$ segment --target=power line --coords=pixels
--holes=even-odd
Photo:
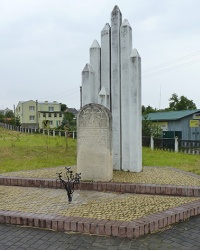
[[[75,87],[77,88],[70,89],[72,90],[65,91],[59,94],[56,94],[45,98],[43,99],[56,98],[54,97],[58,98],[66,96],[67,97],[75,94],[79,92],[80,91],[79,88]]]
[[[158,65],[147,68],[143,70],[143,73],[147,73],[143,75],[143,78],[147,78],[161,74],[184,67],[189,66],[193,64],[198,63],[200,62],[200,59],[195,60],[178,65],[168,68],[159,70],[151,73],[151,72],[148,73],[148,71],[152,71],[156,70],[160,68],[165,67],[178,62],[188,59],[195,56],[200,55],[200,51],[198,51],[193,53],[177,58],[172,60]],[[80,91],[78,87],[76,87],[69,90],[63,91],[57,94],[44,98],[45,99],[54,98],[58,98],[72,96],[76,94]],[[74,101],[70,102],[72,103],[76,102]]]
[[[193,61],[179,65],[169,68],[155,72],[150,73],[143,76],[143,78],[147,78],[152,76],[161,74],[166,73],[170,71],[175,70],[179,68],[180,68],[192,65],[192,64],[199,63],[200,61],[200,59],[198,59]]]
[[[163,67],[167,66],[174,63],[187,59],[191,57],[193,57],[199,55],[200,55],[200,51],[199,51],[186,55],[182,57],[177,58],[175,59],[161,64],[147,68],[142,71],[146,72],[149,71]]]

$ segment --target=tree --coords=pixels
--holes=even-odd
[[[62,123],[61,128],[67,127],[69,131],[72,130],[70,131],[76,130],[76,121],[75,117],[76,118],[74,114],[70,112],[66,112],[64,115]]]
[[[67,105],[66,104],[62,104],[61,102],[61,111],[66,111],[67,109]]]
[[[0,113],[0,122],[3,122],[4,120],[4,115]]]
[[[10,110],[6,112],[5,117],[6,118],[14,118],[14,114],[12,110]]]
[[[15,126],[21,126],[20,119],[19,115],[18,117],[17,115],[15,118]]]
[[[162,130],[160,126],[154,123],[150,120],[149,120],[147,116],[142,117],[144,118],[142,122],[142,136],[146,136],[148,137],[152,136],[157,137],[162,137]]]
[[[169,110],[177,111],[184,110],[190,110],[197,109],[196,104],[192,101],[194,100],[189,100],[187,97],[183,96],[180,97],[180,99],[176,93],[173,93],[171,98],[168,100],[170,101],[169,104]]]
[[[151,113],[156,112],[156,109],[155,109],[148,105],[146,108],[143,104],[142,106],[142,115],[145,115]]]

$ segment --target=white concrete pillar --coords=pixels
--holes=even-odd
[[[98,103],[98,96],[100,91],[101,83],[101,49],[99,44],[97,40],[94,40],[90,48],[90,64],[93,70],[94,74],[93,91],[93,103],[99,104]]]
[[[109,107],[109,94],[107,92],[105,87],[102,87],[100,93],[99,92],[98,104],[100,104],[108,108],[109,110],[108,105]]]
[[[138,172],[142,171],[142,124],[141,103],[141,59],[136,49],[133,49],[130,56],[130,89],[129,93],[130,103],[130,108],[129,112],[130,118],[130,128],[129,132],[130,150],[131,154],[130,155],[130,171],[133,172]]]
[[[120,94],[121,90],[121,81],[120,50],[120,28],[122,21],[122,15],[120,10],[118,6],[115,6],[111,14],[111,107],[113,127],[113,169],[118,170],[122,169],[121,168],[121,116],[120,118],[121,110],[121,98]]]
[[[94,77],[94,73],[92,67],[91,68],[90,64],[86,64],[82,72],[82,106],[86,105],[87,104],[92,103],[94,102],[93,97],[93,89]]]
[[[150,144],[151,150],[154,150],[154,137],[152,135],[150,139]]]
[[[53,130],[53,137],[55,137],[55,130]]]
[[[61,136],[61,131],[59,131],[59,136]]]
[[[121,59],[121,136],[122,158],[122,170],[126,171],[130,171],[131,166],[130,165],[130,156],[132,153],[130,149],[130,135],[129,133],[130,129],[130,125],[129,118],[131,115],[130,108],[132,111],[132,107],[130,107],[130,98],[129,94],[131,82],[130,84],[130,56],[132,49],[132,29],[128,21],[128,20],[125,19],[120,29],[120,37]],[[132,133],[134,132],[133,130]]]
[[[179,151],[178,146],[178,137],[176,135],[175,140],[175,152],[178,152]]]
[[[102,89],[105,88],[103,91],[107,93],[107,96],[105,102],[106,103],[106,107],[110,110],[111,109],[110,104],[110,80],[111,74],[110,70],[111,56],[111,29],[109,24],[107,22],[101,32],[101,91],[102,93]],[[98,103],[101,104],[101,102]],[[103,105],[105,106],[104,104],[101,105]]]

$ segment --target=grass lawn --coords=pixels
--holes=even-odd
[[[160,150],[152,150],[149,148],[143,147],[143,166],[161,166],[159,167],[165,166],[177,168],[185,171],[194,173],[200,175],[200,155],[187,154],[183,153],[179,153],[171,152]]]
[[[0,127],[0,173],[7,172],[17,171],[22,170],[28,170],[51,167],[58,166],[76,165],[76,140],[69,138],[66,141],[66,138],[58,136],[54,137],[41,134],[26,134],[8,130],[6,130]],[[178,168],[187,171],[195,173],[200,175],[200,155],[193,155],[157,150],[152,151],[150,148],[143,148],[143,166],[168,166]]]
[[[27,170],[58,166],[63,166],[72,165],[76,164],[76,141],[70,138],[67,139],[63,137],[58,136],[54,137],[41,134],[27,134],[21,133],[14,131],[6,130],[0,127],[0,173],[7,172],[22,170]]]

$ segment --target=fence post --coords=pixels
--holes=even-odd
[[[176,135],[175,140],[175,152],[178,152],[178,137]]]
[[[53,137],[55,137],[55,130],[53,130]]]
[[[150,143],[151,147],[151,150],[154,150],[154,139],[152,135],[151,134],[151,139]]]

